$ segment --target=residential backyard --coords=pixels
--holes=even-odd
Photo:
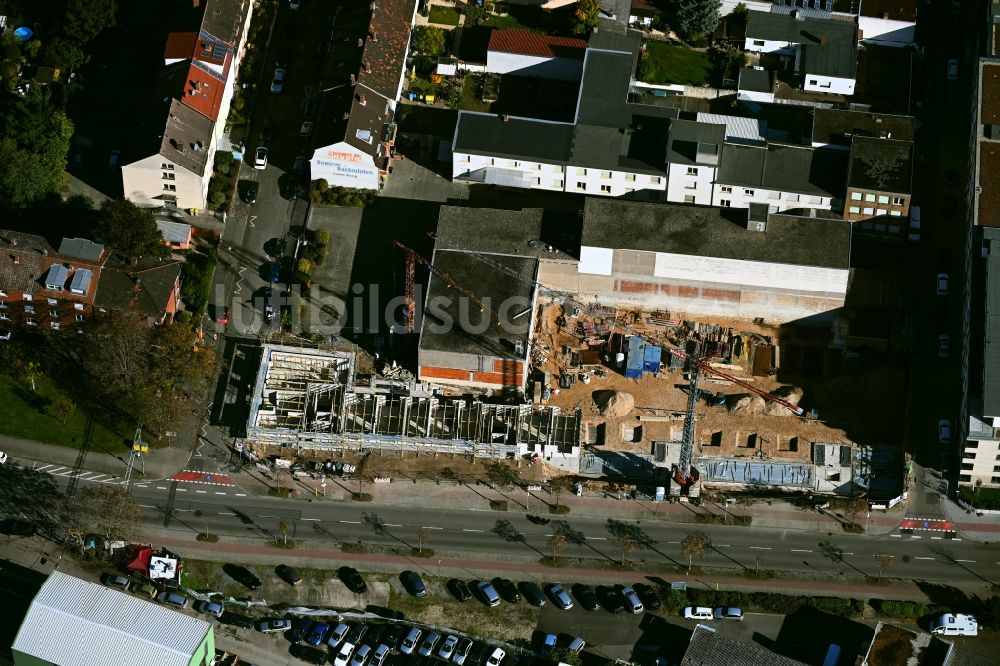
[[[433,24],[456,26],[459,25],[461,15],[460,11],[453,7],[449,7],[437,5],[432,5],[429,12],[428,21]]]
[[[690,85],[703,85],[708,83],[713,73],[714,66],[706,53],[683,46],[677,46],[653,41],[645,42],[645,48],[639,68],[639,78],[648,83]]]

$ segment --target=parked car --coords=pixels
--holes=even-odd
[[[271,92],[276,94],[282,92],[286,74],[286,70],[280,67],[275,69],[271,85]]]
[[[100,578],[102,583],[107,586],[125,591],[129,590],[132,582],[127,577],[113,574],[103,574]]]
[[[410,570],[400,573],[400,579],[404,587],[409,593],[418,598],[423,598],[427,596],[427,590],[419,574]]]
[[[953,81],[958,79],[959,69],[959,62],[957,58],[952,58],[948,60],[947,67],[947,79]]]
[[[254,621],[251,617],[228,611],[224,611],[219,617],[220,622],[233,626],[250,629],[254,628]]]
[[[919,205],[910,205],[909,217],[910,221],[908,235],[908,240],[912,242],[917,242],[920,240],[921,226],[921,210]]]
[[[377,646],[373,651],[369,662],[369,666],[382,666],[390,653],[390,647],[383,643]]]
[[[625,603],[625,608],[634,614],[640,614],[644,612],[645,608],[638,595],[632,587],[624,587],[619,590],[619,592]]]
[[[442,643],[438,651],[438,657],[446,661],[451,659],[459,641],[458,637],[449,634]]]
[[[224,607],[219,603],[208,601],[198,601],[195,605],[195,610],[207,614],[212,615],[216,617],[220,617],[224,611]]]
[[[537,584],[529,581],[518,583],[518,586],[527,602],[532,605],[537,607],[541,607],[547,604],[544,594]]]
[[[276,261],[270,263],[269,268],[269,280],[270,284],[275,284],[279,282],[280,276],[280,264]]]
[[[268,160],[269,151],[266,146],[258,146],[255,153],[254,162],[254,168],[258,170],[266,169]]]
[[[252,205],[256,203],[259,189],[258,183],[251,181],[247,181],[244,190],[244,194],[243,198],[246,203]]]
[[[304,121],[300,128],[300,137],[304,138],[308,137],[312,134],[314,125],[313,121]]]
[[[949,444],[951,441],[951,425],[949,420],[945,419],[941,419],[938,423],[938,438],[940,444]]]
[[[590,611],[595,611],[600,608],[600,604],[594,591],[590,586],[578,583],[573,585],[572,589],[573,595],[580,604],[583,609]]]
[[[465,602],[471,599],[472,595],[468,587],[464,581],[452,577],[447,583],[446,586],[450,592],[454,595],[457,600],[461,602]]]
[[[602,607],[611,613],[615,614],[625,611],[625,606],[624,601],[619,593],[615,588],[607,586],[599,586],[596,591]]]
[[[472,640],[466,637],[464,637],[459,639],[452,656],[452,661],[459,666],[463,666],[474,644]]]
[[[290,566],[283,564],[276,566],[275,571],[280,578],[291,585],[296,586],[302,582],[302,578],[295,569]],[[266,294],[266,299],[269,300],[270,294]]]
[[[506,655],[506,653],[501,648],[495,648],[489,657],[486,662],[486,666],[500,666]]]
[[[944,334],[940,334],[938,340],[939,343],[938,348],[938,354],[939,358],[946,359],[950,357],[950,336]]]
[[[216,322],[222,325],[226,325],[229,323],[231,312],[230,306],[219,306],[215,306],[216,316]]]
[[[936,276],[936,294],[940,296],[946,296],[949,292],[949,274],[941,272]]]
[[[539,649],[540,654],[545,655],[550,653],[556,648],[557,640],[557,635],[550,633],[545,633],[541,639]]]
[[[930,622],[930,630],[932,634],[943,635],[978,636],[978,621],[976,615],[947,613],[936,617]]]
[[[351,666],[365,666],[366,663],[373,649],[368,645],[362,645],[355,652],[351,661]]]
[[[132,592],[150,599],[155,598],[158,593],[158,589],[153,585],[146,583],[147,584],[132,585]]]
[[[402,654],[412,654],[419,643],[422,635],[422,630],[413,626],[403,639],[400,645],[399,649]]]
[[[309,164],[309,159],[303,156],[299,156],[295,158],[292,169],[292,173],[300,178],[304,178],[308,172]]]
[[[306,645],[298,644],[294,644],[290,646],[289,651],[293,656],[313,664],[324,664],[328,663],[326,652],[320,649]]]
[[[323,644],[330,629],[330,624],[323,622],[316,622],[306,637],[306,642],[311,645],[316,646]]]
[[[711,620],[715,617],[712,609],[707,607],[686,607],[683,611],[683,616],[685,619],[706,620]]]
[[[355,647],[352,643],[344,642],[334,659],[334,666],[348,666],[351,660]]]
[[[291,631],[289,634],[289,640],[294,643],[302,641],[310,634],[317,622],[306,619],[298,619],[293,622],[293,626]]]
[[[300,9],[301,5],[301,0],[289,0],[289,8],[293,10],[297,10]]]
[[[242,566],[227,563],[223,567],[223,571],[232,578],[249,589],[256,590],[261,587],[262,581],[246,568]],[[228,307],[225,309],[228,311]]]
[[[368,588],[360,573],[355,568],[344,566],[338,570],[338,575],[340,579],[349,590],[357,594],[361,594],[366,592]]]
[[[402,625],[396,624],[392,624],[386,631],[382,638],[382,642],[392,650],[397,649],[406,632],[406,628]]]
[[[566,590],[560,584],[549,584],[546,589],[551,599],[552,599],[556,606],[563,610],[570,610],[573,606],[573,602]]]
[[[288,631],[292,628],[292,621],[288,619],[272,618],[268,618],[257,623],[256,627],[257,631],[264,633],[272,633]]]
[[[352,625],[345,639],[346,642],[355,645],[357,645],[361,643],[369,628],[367,624],[362,623],[358,623]]]
[[[662,605],[657,590],[651,586],[643,583],[636,583],[633,588],[643,603],[647,610],[654,611],[659,609]]]
[[[578,653],[582,651],[586,645],[585,641],[580,637],[575,637],[570,640],[567,646],[566,650],[573,652]]]
[[[0,521],[0,533],[12,536],[23,536],[27,537],[32,536],[36,533],[36,526],[34,523],[20,519],[8,518]]]
[[[734,607],[722,607],[715,609],[714,614],[715,619],[724,620],[722,619],[729,620],[743,621],[744,617],[742,609]]]
[[[327,645],[331,648],[336,648],[344,639],[350,629],[349,625],[345,623],[340,623],[333,627],[330,631],[327,638]]]
[[[427,657],[431,655],[441,638],[441,634],[435,631],[432,631],[426,635],[418,651],[419,655]]]
[[[161,603],[176,606],[182,608],[186,608],[189,603],[189,599],[184,595],[180,593],[168,591],[164,591],[158,595],[157,600]]]
[[[514,583],[508,579],[500,577],[495,577],[492,581],[493,585],[503,599],[511,603],[518,603],[521,599],[521,595]]]
[[[386,631],[386,624],[375,624],[369,626],[369,630],[363,642],[373,648],[382,643],[382,637]]]
[[[501,600],[493,585],[488,582],[479,580],[473,580],[470,585],[480,601],[491,607],[495,607],[499,605]]]

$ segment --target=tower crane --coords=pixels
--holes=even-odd
[[[483,312],[486,307],[481,299],[473,292],[464,287],[444,271],[439,269],[415,251],[399,241],[395,241],[395,245],[404,251],[406,256],[405,297],[407,310],[405,324],[407,331],[412,333],[414,329],[415,315],[414,285],[415,281],[415,265],[419,262],[448,285],[461,293],[477,304]]]
[[[691,459],[693,454],[698,386],[701,373],[719,377],[786,408],[797,416],[802,416],[805,410],[799,406],[712,366],[708,357],[698,355],[697,348],[694,354],[689,354],[619,319],[615,319],[613,325],[636,337],[661,348],[686,363],[689,377],[689,394],[683,429],[680,459],[675,471],[675,479],[684,486],[691,481]],[[533,279],[525,276],[492,259],[484,253],[468,250],[433,232],[427,232],[429,237],[473,256],[480,261],[507,274],[513,279],[530,284],[541,294],[569,303],[594,316],[603,316],[592,306],[580,301],[569,293],[548,287]]]

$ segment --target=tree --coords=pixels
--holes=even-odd
[[[75,411],[76,403],[70,397],[63,393],[60,393],[53,403],[52,408],[54,412],[64,426]]]
[[[582,666],[582,659],[580,653],[569,649],[566,647],[558,647],[549,654],[548,660],[554,663],[566,664],[569,666]]]
[[[130,259],[146,256],[164,257],[169,255],[169,250],[155,222],[154,216],[150,210],[138,207],[127,199],[108,199],[101,206],[94,235],[96,240],[112,248],[121,255]]]
[[[884,572],[894,564],[895,560],[895,556],[888,554],[877,554],[874,556],[878,564],[878,580],[880,581]]]
[[[551,521],[550,526],[554,534],[564,537],[567,542],[574,545],[584,545],[586,542],[586,538],[583,532],[572,527],[567,521],[561,520]]]
[[[204,527],[202,534],[207,535],[209,534],[208,518],[204,511],[200,509],[196,509],[193,513],[195,517],[199,518],[203,521]]]
[[[492,531],[505,541],[510,542],[518,542],[522,543],[526,542],[526,536],[518,530],[510,521],[503,519],[498,519],[493,527]]]
[[[123,541],[127,543],[135,542],[141,534],[139,522],[141,515],[141,509],[134,497],[123,485],[95,484],[86,488],[76,500],[74,521],[79,528],[99,534],[107,541]]]
[[[552,560],[556,561],[557,552],[561,552],[567,545],[567,540],[565,536],[561,534],[554,533],[549,538],[547,543],[552,553]]]
[[[291,526],[289,522],[284,520],[280,520],[278,526],[279,531],[282,535],[283,539],[283,545],[287,545],[288,542],[287,537],[290,530]]]
[[[104,316],[95,320],[88,331],[91,344],[87,348],[85,367],[98,386],[111,397],[123,396],[147,383],[148,373],[149,328],[144,321],[134,315],[116,310],[112,310]]]
[[[559,506],[562,493],[570,489],[574,482],[573,478],[569,476],[560,476],[549,481],[548,484],[550,490],[554,496],[556,506]]]
[[[40,377],[41,371],[39,364],[35,361],[29,361],[22,367],[22,374],[23,378],[29,385],[33,393],[36,392],[36,380]]]
[[[431,530],[425,527],[420,527],[417,531],[418,549],[418,553],[423,553],[424,548],[424,544],[431,539],[432,534]]]
[[[675,0],[675,26],[678,33],[685,37],[699,35],[708,36],[717,28],[720,18],[719,11],[720,0]]]
[[[420,54],[432,57],[440,56],[444,54],[446,49],[446,40],[445,31],[441,28],[433,26],[418,26],[413,29],[412,45],[414,51]]]
[[[486,464],[486,471],[487,479],[491,485],[497,486],[501,488],[508,488],[516,484],[520,478],[519,473],[516,469],[505,463],[500,461],[491,461]]]
[[[703,556],[706,544],[705,540],[701,537],[695,534],[688,534],[681,542],[681,552],[683,557],[689,561],[688,573],[690,573],[695,559],[699,559]]]
[[[744,3],[740,1],[733,9],[730,13],[729,16],[737,19],[741,19],[745,21],[749,15],[749,7]]]
[[[32,88],[26,96],[7,99],[0,106],[0,202],[21,206],[43,199],[49,193],[58,191],[63,183],[73,126],[68,117],[52,103],[50,92]]]
[[[574,33],[579,34],[586,33],[597,27],[599,20],[601,7],[599,0],[579,0],[576,6],[573,17],[574,21],[572,28]]]

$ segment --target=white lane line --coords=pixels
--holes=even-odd
[[[135,487],[140,488],[148,488],[148,485],[138,484],[136,484]]]
[[[973,560],[961,559],[957,559],[956,562],[967,563],[975,563],[977,562]]]
[[[943,538],[939,536],[931,536],[930,539],[933,540],[940,540]]]
[[[674,545],[681,543],[678,541],[669,541],[666,543],[671,544],[676,544]]]
[[[899,534],[891,534],[888,536],[895,538],[900,538],[903,536]]]
[[[51,464],[48,464],[34,468],[37,471],[42,471],[54,466]]]
[[[385,527],[402,527],[402,525],[400,524],[385,524]]]
[[[814,552],[812,550],[804,549],[791,549],[791,552],[810,553]]]
[[[477,532],[481,533],[485,531],[484,530],[478,529],[464,529],[463,527],[462,531],[465,532]],[[546,536],[550,536],[552,535],[548,535]]]
[[[433,526],[421,526],[421,530],[422,529],[443,530],[445,528]]]
[[[103,480],[105,477],[109,477],[109,475],[103,474],[96,474],[96,475],[87,479],[86,480],[95,482]]]
[[[226,512],[218,512],[217,515],[234,516],[237,514]]]
[[[585,539],[590,540],[607,540],[607,538],[603,537],[595,537],[585,536]]]
[[[53,474],[55,474],[62,470],[68,469],[64,466],[50,466],[52,465],[48,466],[53,468],[52,469],[48,469],[48,473]]]
[[[215,491],[214,495],[226,495],[227,493],[225,492]]]
[[[920,560],[933,561],[936,559],[932,557],[914,557],[914,559]]]
[[[317,522],[321,520],[322,519],[316,518],[302,518],[299,520],[304,521]]]
[[[338,522],[342,523],[351,524],[361,524],[361,521],[355,521],[339,520]]]
[[[248,495],[245,493],[236,493],[236,496],[242,497],[246,497]]]
[[[146,505],[140,504],[139,506],[143,508],[156,508],[156,506],[154,505]]]
[[[714,547],[720,547],[718,548],[725,547],[733,547],[729,544],[713,544]]]
[[[179,492],[187,492],[187,489],[185,488],[177,488],[176,490]]]
[[[954,538],[950,540],[953,542],[959,542],[963,540],[960,538]]]
[[[156,489],[161,490],[167,490],[167,487],[157,486],[156,485]]]
[[[854,555],[854,553],[852,552],[844,552],[840,554],[843,555]]]
[[[773,549],[770,547],[752,546],[748,547],[751,549],[764,550],[769,550]]]
[[[923,537],[918,535],[914,535],[910,538],[915,539],[922,539]]]
[[[209,491],[201,490],[195,490],[196,493],[201,494],[207,494],[208,492]]]

